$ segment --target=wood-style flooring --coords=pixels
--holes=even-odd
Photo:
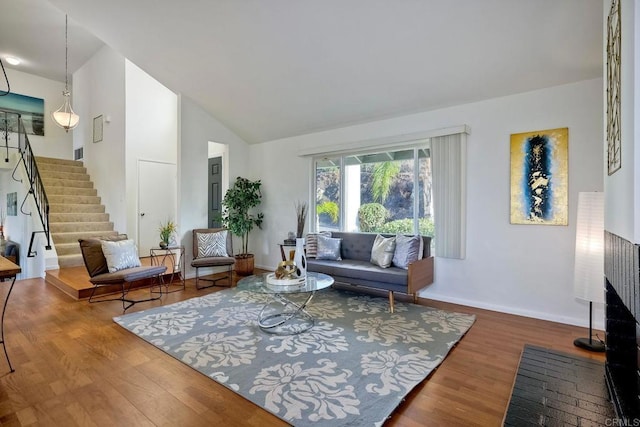
[[[111,318],[123,313],[118,301],[95,304],[75,300],[42,279],[29,279],[16,282],[7,309],[5,320],[5,337],[10,358],[16,371],[11,374],[0,351],[0,425],[85,426],[282,426],[286,423],[116,325]],[[586,335],[587,331],[582,328],[427,300],[420,300],[423,305],[476,314],[477,322],[433,374],[411,392],[385,426],[500,426],[505,413],[521,352],[525,343],[580,355],[602,361],[604,355],[590,353],[572,346],[573,339]],[[197,291],[193,280],[187,280],[187,289],[163,297],[161,301],[138,304],[127,311],[133,312],[214,292],[221,288]],[[148,290],[140,289],[133,292],[140,298],[148,294]],[[9,283],[0,283],[0,292],[6,293]]]

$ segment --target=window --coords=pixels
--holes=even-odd
[[[430,148],[428,142],[423,140],[416,146],[403,149],[356,153],[315,159],[315,206],[316,230],[353,231],[394,234],[398,233],[427,235],[433,237],[433,213]]]

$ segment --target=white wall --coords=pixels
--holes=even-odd
[[[186,254],[187,277],[194,277],[196,271],[189,266],[193,257],[192,250],[192,228],[207,228],[208,218],[208,208],[207,204],[208,190],[208,141],[214,141],[228,146],[229,168],[229,181],[233,182],[238,175],[247,177],[250,173],[249,162],[249,146],[239,137],[217,120],[206,112],[198,105],[188,98],[179,96],[180,113],[179,164],[178,168],[179,184],[178,196],[180,241],[185,246]],[[239,248],[234,240],[234,249]],[[202,273],[207,274],[203,269]]]
[[[256,264],[273,270],[279,259],[278,244],[295,225],[294,200],[310,200],[311,159],[296,156],[300,150],[420,132],[465,124],[470,126],[471,134],[468,139],[467,254],[466,260],[436,259],[435,283],[422,292],[422,297],[585,326],[588,321],[588,306],[573,297],[573,267],[577,192],[603,190],[602,114],[602,78],[547,89],[429,112],[274,141],[252,146],[250,178],[261,178],[264,184],[264,229],[251,234],[251,251],[256,253]],[[509,142],[511,133],[569,127],[569,226],[509,225],[510,174]],[[597,307],[594,316],[596,327],[603,327],[602,307]]]
[[[51,113],[59,108],[63,102],[64,83],[36,76],[11,69],[6,67],[6,71],[11,87],[11,92],[18,94],[44,99],[44,132],[45,136],[27,135],[35,155],[39,156],[69,159],[73,158],[72,139],[72,132],[68,133],[54,123],[51,117]],[[73,100],[71,105],[75,110],[75,104]],[[2,90],[6,89],[3,84]],[[71,96],[74,97],[74,91]]]
[[[178,104],[177,95],[158,82],[130,61],[125,60],[126,126],[125,136],[126,146],[125,152],[126,164],[126,189],[127,223],[126,233],[134,239],[138,234],[138,161],[143,160],[175,164],[177,163],[178,114]]]
[[[74,83],[74,109],[80,116],[80,123],[74,131],[74,148],[84,147],[84,157],[83,162],[106,209],[117,231],[126,232],[126,218],[125,143],[125,58],[111,49],[105,46],[88,61],[73,75]],[[109,117],[110,123],[103,123],[103,140],[93,144],[93,118],[100,116]]]

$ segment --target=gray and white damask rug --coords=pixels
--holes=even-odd
[[[282,336],[265,333],[257,325],[258,314],[269,296],[241,291],[232,288],[177,303],[113,318],[115,322],[179,360],[295,426],[339,426],[352,425],[381,426],[407,394],[437,367],[473,324],[476,316],[445,311],[412,304],[396,303],[395,314],[388,313],[388,299],[330,289],[318,292],[307,309],[316,319],[315,326],[307,332],[296,335]]]

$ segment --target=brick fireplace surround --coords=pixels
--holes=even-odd
[[[640,425],[640,406],[640,351],[640,247],[612,233],[605,231],[605,264],[606,300],[605,318],[606,340],[606,360],[605,367],[607,383],[618,415],[624,425]]]

